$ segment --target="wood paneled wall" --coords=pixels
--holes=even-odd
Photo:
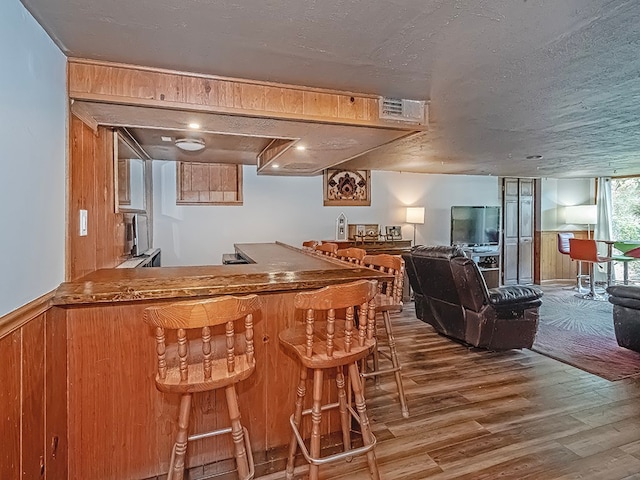
[[[557,237],[558,231],[544,231],[540,232],[536,232],[536,240],[539,244],[538,252],[540,257],[539,266],[540,264],[539,281],[558,280],[575,280],[577,273],[577,262],[571,260],[569,256],[561,254],[558,250],[557,243]],[[587,232],[583,231],[574,231],[575,238],[587,238]]]
[[[63,311],[49,309],[0,339],[0,421],[0,431],[2,435],[2,447],[0,451],[0,479],[46,479],[55,480],[67,478],[67,416],[66,325]]]
[[[124,261],[124,227],[123,214],[115,214],[113,155],[113,137],[111,129],[99,127],[95,131],[72,114],[70,124],[70,150],[68,175],[69,193],[67,232],[67,258],[66,279],[69,281],[77,279],[97,269],[104,268],[111,268]],[[88,211],[88,235],[83,237],[79,235],[79,213],[82,208]]]
[[[418,130],[424,127],[413,125],[409,127],[379,120],[378,97],[371,95],[345,92],[213,76],[81,59],[69,59],[68,65],[70,98],[114,103],[205,111],[222,113],[359,125],[393,125],[403,130]]]

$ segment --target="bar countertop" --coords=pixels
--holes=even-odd
[[[53,300],[54,305],[64,306],[163,299],[182,299],[213,295],[279,292],[322,287],[331,284],[367,279],[388,278],[386,274],[362,267],[353,266],[340,261],[319,256],[279,242],[271,243],[236,244],[236,252],[253,263],[238,265],[225,265],[115,269],[100,269],[76,281],[62,283],[56,291]]]

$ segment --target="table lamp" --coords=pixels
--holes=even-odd
[[[588,237],[590,240],[590,226],[597,223],[597,205],[576,205],[574,206],[565,206],[565,223],[575,225],[587,225],[588,231]]]
[[[425,212],[425,207],[407,207],[406,214],[406,223],[413,224],[413,244],[415,247],[416,239],[416,224],[424,224]]]

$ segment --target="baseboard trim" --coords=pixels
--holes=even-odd
[[[14,331],[20,328],[35,318],[44,313],[52,307],[52,301],[55,291],[54,290],[32,301],[5,315],[0,317],[0,340]]]

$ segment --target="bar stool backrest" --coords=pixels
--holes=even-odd
[[[366,250],[359,248],[353,247],[337,250],[336,254],[339,259],[347,262],[356,264],[360,265],[366,255]]]
[[[155,328],[157,363],[156,384],[159,390],[167,392],[192,392],[209,390],[240,381],[248,377],[255,368],[253,332],[253,313],[261,308],[261,300],[256,294],[243,297],[227,296],[210,299],[180,302],[147,308],[144,313],[144,321]],[[236,336],[234,323],[243,319],[244,333]],[[219,325],[225,325],[225,334],[212,335],[211,328]],[[170,334],[171,340],[166,340]]]
[[[315,246],[315,251],[321,254],[329,256],[335,258],[338,250],[338,245],[330,242],[326,242]]]
[[[569,238],[570,246],[570,255],[571,259],[598,263],[601,260],[598,255],[596,240],[583,239]]]
[[[307,358],[322,357],[331,359],[338,350],[347,353],[369,347],[374,340],[375,326],[375,306],[372,301],[377,291],[377,280],[361,280],[345,284],[331,285],[318,290],[298,293],[293,301],[296,308],[305,310],[305,321],[306,325],[304,343],[304,354]],[[317,336],[316,316],[317,311],[326,312],[326,331]],[[345,309],[344,325],[341,321],[338,327],[345,330],[336,332],[336,311],[340,309]],[[355,327],[355,306],[360,308],[359,315],[360,320],[358,328]],[[335,341],[339,337],[339,342]]]
[[[304,249],[308,249],[312,250],[321,242],[319,242],[315,240],[311,240],[307,241],[304,241],[302,244],[302,248]]]
[[[393,278],[389,280],[380,280],[378,284],[378,294],[386,298],[387,302],[401,306],[402,302],[404,279],[405,263],[400,255],[379,254],[377,255],[368,255],[364,257],[363,262],[364,266],[393,275]]]
[[[570,254],[570,239],[575,237],[573,232],[565,232],[563,233],[558,233],[557,235],[558,247],[558,251],[563,254],[568,255]]]

